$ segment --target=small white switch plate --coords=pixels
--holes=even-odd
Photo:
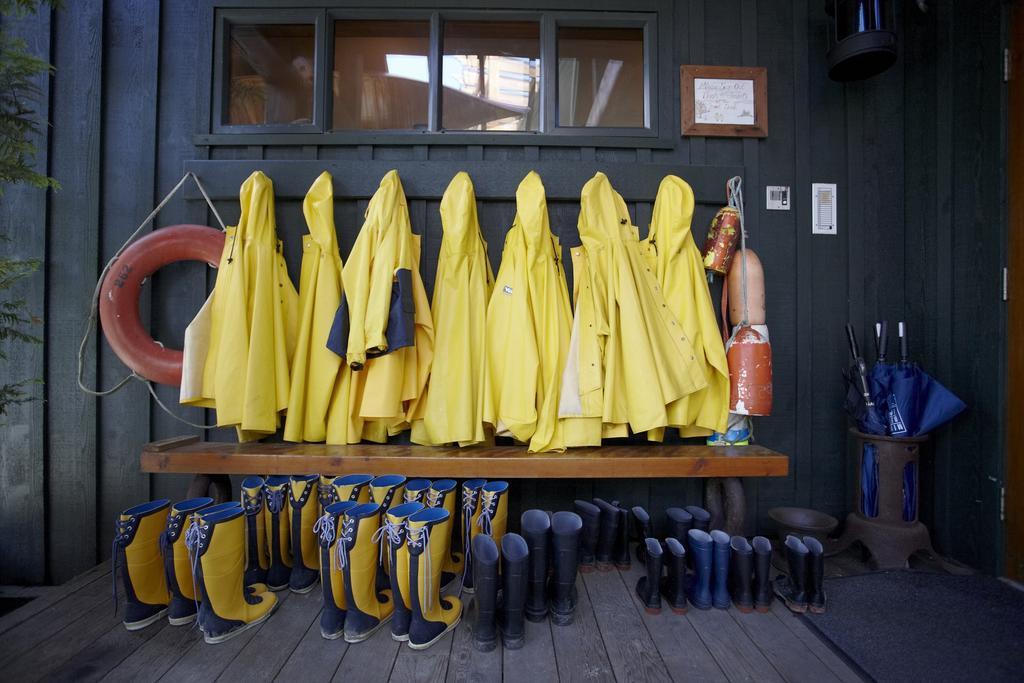
[[[766,210],[790,210],[790,186],[766,186]]]
[[[812,234],[837,235],[837,186],[833,183],[812,183]]]

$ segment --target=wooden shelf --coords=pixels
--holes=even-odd
[[[193,436],[148,444],[142,451],[141,468],[144,472],[231,474],[367,473],[372,474],[395,473],[416,477],[553,478],[763,477],[788,475],[788,456],[761,446],[710,447],[705,445],[611,445],[594,448],[571,449],[563,453],[529,454],[525,447],[491,447],[455,448],[366,444],[334,446],[321,444],[264,443],[242,444],[202,442]]]

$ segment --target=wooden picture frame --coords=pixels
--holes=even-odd
[[[731,137],[768,137],[767,79],[767,69],[763,67],[750,67],[682,65],[680,71],[681,115],[681,135],[686,136]],[[738,81],[745,84],[731,89],[724,81]],[[749,104],[753,104],[753,112],[749,111]],[[719,123],[712,120],[716,118],[723,120]]]

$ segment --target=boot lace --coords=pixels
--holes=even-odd
[[[402,542],[402,535],[403,521],[394,522],[386,516],[381,524],[371,538],[372,542],[379,545],[379,562],[383,565],[386,548],[393,546],[397,548]],[[386,543],[383,542],[386,535]]]
[[[463,526],[462,541],[464,556],[464,565],[462,581],[464,585],[471,564],[471,546],[472,524],[472,516],[475,510],[477,502],[477,491],[473,489],[463,488]]]
[[[428,490],[426,497],[426,507],[433,508],[439,507],[442,499],[442,492],[432,488]]]
[[[483,491],[481,495],[481,512],[476,524],[480,527],[481,533],[492,536],[492,518],[496,512],[498,495],[497,492]]]
[[[197,615],[199,610],[199,582],[197,579],[197,569],[199,561],[199,553],[201,542],[208,537],[210,525],[203,522],[197,513],[191,514],[191,524],[186,532],[185,539],[185,544],[190,556],[190,567],[194,590],[193,592]],[[194,623],[198,626],[198,617]]]
[[[354,540],[355,520],[346,518],[342,524],[341,531],[336,544],[336,558],[337,564],[340,569],[344,569],[348,564],[348,544]]]
[[[426,603],[424,612],[428,612],[432,609],[433,597],[433,591],[428,589],[429,584],[432,580],[431,559],[429,544],[430,535],[427,526],[415,528],[410,526],[406,523],[410,552],[413,548],[422,549],[421,556],[423,557],[424,571],[419,572],[419,583],[420,595],[425,597]]]
[[[315,521],[313,528],[313,533],[319,536],[321,546],[327,548],[333,541],[335,537],[335,521],[333,515],[325,513]]]
[[[121,520],[119,517],[115,519],[115,533],[112,542],[112,556],[111,554],[112,566],[111,570],[112,578],[112,594],[114,609],[114,614],[116,617],[118,606],[117,578],[118,562],[119,558],[128,539],[130,533],[132,532],[135,519]]]
[[[411,490],[407,488],[404,492],[403,497],[405,502],[419,502],[423,496],[422,491]]]
[[[284,488],[270,489],[268,486],[265,490],[266,504],[271,513],[278,514],[282,511],[284,503]]]
[[[261,512],[263,504],[262,497],[262,490],[258,489],[255,494],[249,494],[248,491],[243,491],[243,505],[246,516],[252,516]]]
[[[318,495],[321,506],[325,507],[337,501],[337,493],[332,484],[328,484],[318,483]]]

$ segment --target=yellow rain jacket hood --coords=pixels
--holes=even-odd
[[[422,416],[422,401],[433,355],[433,329],[428,298],[419,272],[420,238],[412,233],[407,203],[397,172],[392,170],[386,174],[368,205],[365,220],[342,273],[344,292],[327,339],[327,347],[345,360],[353,372],[347,396],[347,426],[342,427],[341,408],[332,407],[329,422],[339,424],[328,427],[328,443],[356,443],[362,438],[379,441],[408,427],[411,421]]]
[[[600,172],[583,187],[578,227],[583,246],[572,250],[576,301],[571,348],[563,377],[559,415],[566,419],[565,431],[568,446],[599,445],[602,436],[625,436],[628,428],[637,433],[668,425],[668,405],[702,388],[707,384],[689,337],[668,309],[653,273],[641,254],[637,230],[631,223],[625,202]]]
[[[522,442],[528,442],[530,452],[561,450],[565,448],[558,416],[559,386],[568,349],[572,318],[559,242],[550,230],[544,189],[539,175],[531,171],[520,184],[516,191],[517,213],[505,241],[501,263],[487,310],[486,333],[486,372],[483,413],[485,422],[493,426],[497,435],[509,435]]]
[[[691,234],[691,224],[695,202],[691,187],[681,178],[671,175],[661,181],[654,206],[648,239],[643,242],[645,258],[655,272],[670,310],[681,325],[696,352],[696,358],[707,384],[706,388],[682,398],[669,406],[669,426],[678,427],[683,437],[704,436],[716,431],[724,433],[727,429],[730,383],[725,351],[707,283],[701,255]],[[651,437],[660,440],[661,434],[651,433]]]
[[[328,349],[325,343],[341,301],[342,289],[342,263],[339,252],[333,215],[334,201],[332,177],[325,171],[313,183],[304,199],[303,210],[309,232],[304,238],[299,291],[299,319],[297,343],[292,362],[291,383],[284,437],[288,441],[325,441],[328,411],[338,376],[343,364],[339,356]]]
[[[243,183],[240,193],[241,214],[237,226],[228,230],[224,256],[219,267],[212,302],[210,341],[203,373],[203,400],[192,402],[199,405],[214,404],[218,426],[237,426],[240,441],[254,440],[277,432],[279,414],[287,409],[290,389],[289,364],[296,342],[298,295],[288,276],[280,244],[277,239],[272,182],[262,172],[256,171]]]
[[[487,253],[487,246],[480,233],[475,195],[471,179],[465,172],[460,172],[451,181],[441,201],[440,208],[443,230],[431,309],[436,347],[423,410],[423,418],[413,423],[412,441],[426,445],[440,445],[450,443],[469,445],[485,441],[481,396],[484,385],[484,355],[486,311],[494,280]]]

